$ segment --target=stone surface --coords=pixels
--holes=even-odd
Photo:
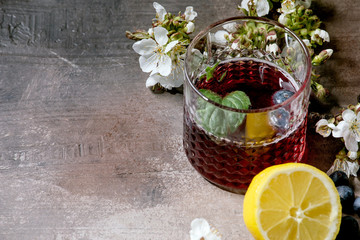
[[[138,56],[131,48],[133,42],[125,37],[125,30],[147,29],[155,15],[151,0],[97,0],[0,0],[0,239],[13,240],[83,239],[189,239],[190,222],[197,217],[204,217],[223,234],[223,239],[251,239],[242,219],[242,208],[243,196],[223,191],[208,183],[198,175],[188,162],[182,147],[182,94],[167,94],[155,95],[145,88],[146,73],[141,72],[138,63]],[[354,102],[360,92],[359,75],[359,6],[355,0],[318,0],[315,4],[319,14],[331,36],[331,43],[327,45],[335,49],[335,53],[326,65],[321,67],[322,82],[335,97],[341,107]],[[185,11],[186,6],[192,5],[198,13],[197,31],[215,21],[238,14],[236,1],[187,1],[167,0],[160,2],[169,12]],[[326,171],[333,160],[337,145],[322,139],[309,128],[310,162]]]

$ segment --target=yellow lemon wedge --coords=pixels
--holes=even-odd
[[[258,113],[248,113],[247,116],[245,132],[247,141],[258,141],[271,138],[274,134],[275,133],[274,129],[270,126],[267,112],[262,112]]]
[[[334,240],[338,233],[340,226],[342,214],[340,199],[336,188],[332,180],[322,171],[310,165],[301,163],[286,163],[269,167],[264,170],[254,177],[244,197],[243,216],[246,225],[249,230],[256,240],[329,240]]]

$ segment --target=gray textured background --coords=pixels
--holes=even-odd
[[[204,217],[222,233],[224,239],[251,239],[242,219],[242,206],[243,196],[222,191],[203,180],[188,163],[182,147],[182,95],[163,94],[155,95],[145,88],[146,73],[141,72],[138,63],[138,56],[131,48],[133,42],[125,37],[125,30],[148,29],[155,14],[151,1],[95,0],[0,0],[0,239],[42,240],[89,239],[189,239],[190,222],[197,217]],[[316,9],[331,37],[330,47],[334,48],[335,52],[331,60],[319,70],[324,84],[331,92],[341,107],[355,102],[359,93],[360,7],[357,0],[320,0],[315,2]],[[191,4],[198,13],[197,31],[216,20],[239,14],[236,8],[240,1],[223,0],[191,1],[164,0],[159,2],[170,12],[177,13]],[[332,142],[313,134],[313,129],[309,128],[310,162],[324,170],[329,167],[337,150]]]

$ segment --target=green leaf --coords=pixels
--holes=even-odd
[[[217,136],[225,136],[228,134],[235,132],[237,128],[241,125],[246,115],[242,113],[228,111],[220,108],[206,101],[199,97],[198,104],[198,111],[197,109],[198,122],[205,130]],[[200,89],[200,92],[209,99],[215,102],[223,105],[229,107],[237,109],[248,109],[251,104],[248,96],[244,92],[240,91],[235,91],[229,94],[222,99],[219,95],[209,90],[205,89]]]
[[[202,78],[204,76],[206,76],[206,81],[209,81],[212,77],[213,79],[213,75],[217,66],[220,64],[220,61],[218,62],[214,65],[211,68],[210,66],[206,67],[205,72],[206,73],[199,77]]]

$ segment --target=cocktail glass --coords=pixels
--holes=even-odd
[[[306,46],[299,37],[290,30],[277,22],[263,18],[255,17],[233,17],[214,23],[198,34],[191,43],[188,48],[185,60],[184,105],[184,134],[183,143],[186,154],[193,167],[208,181],[226,190],[237,193],[244,193],[254,176],[265,168],[275,164],[304,161],[304,156],[306,145],[306,134],[307,116],[310,92],[311,62],[311,57]]]

